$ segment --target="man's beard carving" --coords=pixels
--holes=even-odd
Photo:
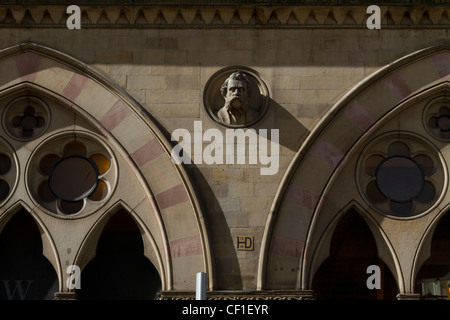
[[[235,119],[230,119],[232,123],[241,124],[245,124],[246,120],[245,118],[248,105],[248,101],[246,98],[238,97],[233,97],[231,98],[226,100],[225,103],[226,110],[230,113],[231,113],[231,117]]]

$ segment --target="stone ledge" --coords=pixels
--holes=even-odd
[[[156,6],[106,6],[80,5],[81,11],[81,28],[224,28],[230,27],[249,28],[357,28],[366,29],[366,21],[369,16],[366,12],[368,6],[266,6],[262,5],[210,6],[187,6],[179,7],[166,5]],[[442,5],[432,5],[386,6],[380,5],[382,18],[381,24],[382,28],[450,28],[450,7]],[[66,28],[66,21],[69,16],[66,12],[67,6],[55,5],[0,5],[0,27],[55,27]]]
[[[225,290],[223,291],[213,291],[207,292],[207,300],[313,300],[316,299],[312,290],[272,290],[250,291]],[[195,292],[187,291],[163,291],[158,294],[158,300],[195,300]]]
[[[74,292],[55,292],[54,295],[54,300],[76,300],[78,299],[78,295]]]

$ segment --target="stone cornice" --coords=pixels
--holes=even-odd
[[[171,6],[81,6],[81,28],[88,28],[256,28],[366,28],[366,21],[369,16],[366,12],[367,6],[257,6],[253,5],[243,6],[187,6],[181,7]],[[381,6],[381,28],[450,28],[450,6],[431,6]],[[67,6],[53,5],[49,6],[29,5],[0,5],[0,27],[55,27],[66,28],[66,21],[69,16],[66,12]]]

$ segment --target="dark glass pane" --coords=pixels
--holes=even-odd
[[[424,177],[422,171],[416,163],[409,158],[401,157],[393,157],[384,161],[378,168],[376,178],[377,186],[383,195],[397,202],[406,202],[411,200],[418,196],[421,192],[424,184]]]
[[[34,115],[27,115],[22,117],[21,126],[22,124],[22,129],[26,131],[31,131],[36,127],[38,122]]]
[[[416,161],[422,170],[425,176],[431,176],[434,172],[434,165],[433,161],[429,156],[425,155],[419,155],[415,157],[414,156],[414,161]]]
[[[12,121],[12,125],[15,127],[19,127],[21,124],[22,118],[23,117],[17,116],[13,118]]]
[[[91,156],[91,160],[93,160],[97,166],[100,175],[104,174],[105,173],[109,170],[110,164],[108,158],[101,154],[95,154]]]
[[[429,203],[434,200],[436,195],[436,191],[434,186],[431,182],[427,181],[426,181],[424,185],[423,191],[421,193],[417,198],[418,201],[422,203]]]
[[[450,131],[450,117],[446,115],[444,116],[439,116],[437,119],[437,125],[439,128],[440,129],[444,131]]]
[[[439,110],[439,115],[446,115],[450,116],[450,111],[446,106],[442,106]]]
[[[9,172],[9,171],[11,168],[11,160],[8,156],[4,154],[0,154],[0,175],[4,175]]]
[[[402,156],[409,157],[411,153],[409,147],[405,144],[401,142],[393,142],[388,148],[388,154],[390,157],[395,156]]]
[[[69,215],[77,213],[83,208],[84,201],[83,200],[75,201],[68,201],[62,200],[60,204],[60,208],[63,213]]]
[[[60,158],[58,155],[54,154],[48,154],[42,158],[39,164],[39,168],[41,172],[45,175],[49,175],[52,167]]]
[[[366,191],[367,195],[372,202],[378,203],[382,202],[387,201],[387,198],[382,194],[381,193],[378,188],[375,181],[371,181],[367,186]]]
[[[26,137],[27,138],[32,136],[33,134],[33,130],[26,130],[22,129],[21,133],[23,137]]]
[[[45,118],[43,117],[37,117],[37,127],[43,127],[45,123]]]
[[[24,111],[24,115],[34,115],[35,111],[35,109],[31,106],[27,106],[29,107],[26,107]]]
[[[58,197],[64,200],[71,201],[79,200],[91,194],[97,186],[98,174],[92,162],[86,158],[75,156],[61,159],[53,168],[50,177],[50,186],[53,192]]]
[[[108,193],[108,188],[107,184],[103,181],[100,180],[98,183],[97,187],[94,191],[88,198],[93,201],[99,201],[105,198]]]
[[[380,155],[372,155],[366,160],[365,165],[365,170],[367,174],[371,176],[375,176],[376,172],[376,170],[379,165],[384,159],[384,157]]]
[[[64,148],[64,155],[73,155],[71,154],[85,155],[87,154],[87,150],[84,144],[80,142],[74,141],[75,142],[68,143]]]
[[[398,216],[409,216],[411,213],[413,208],[413,204],[412,201],[404,202],[398,203],[400,202],[391,201],[391,203],[390,207],[393,213]]]
[[[48,202],[56,200],[56,198],[50,188],[49,181],[47,180],[41,182],[38,188],[38,195],[41,200],[44,201]]]

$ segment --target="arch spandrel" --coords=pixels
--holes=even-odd
[[[377,124],[385,116],[403,104],[415,102],[420,94],[430,88],[447,84],[450,79],[450,46],[446,44],[421,50],[396,61],[377,72],[360,83],[338,102],[321,121],[298,152],[285,176],[274,201],[266,228],[259,269],[259,288],[270,289],[309,289],[308,284],[309,278],[305,278],[315,249],[311,248],[311,239],[314,238],[315,224],[328,200],[326,195],[333,183],[334,179],[349,161],[349,155],[357,143],[374,132]],[[299,272],[286,272],[280,274],[280,267],[289,266],[288,271],[296,268]],[[317,173],[312,180],[311,176],[312,172]]]
[[[129,166],[139,178],[146,192],[152,210],[156,214],[162,239],[162,247],[158,249],[163,254],[167,281],[165,288],[169,290],[190,290],[195,287],[195,273],[201,271],[212,274],[212,269],[208,238],[201,211],[194,192],[183,168],[173,164],[170,159],[170,144],[149,114],[121,89],[116,87],[111,81],[90,67],[64,53],[32,43],[26,43],[0,51],[0,65],[2,72],[0,78],[0,91],[6,93],[14,87],[28,86],[59,101],[79,114],[101,132],[107,141],[115,145]],[[180,226],[175,217],[178,207],[183,209],[183,218],[188,222],[189,230]],[[182,270],[185,263],[193,263],[196,270],[186,271],[171,274],[168,270],[177,269]],[[212,280],[214,276],[210,276],[209,288],[213,287]],[[130,132],[129,127],[140,129]]]

